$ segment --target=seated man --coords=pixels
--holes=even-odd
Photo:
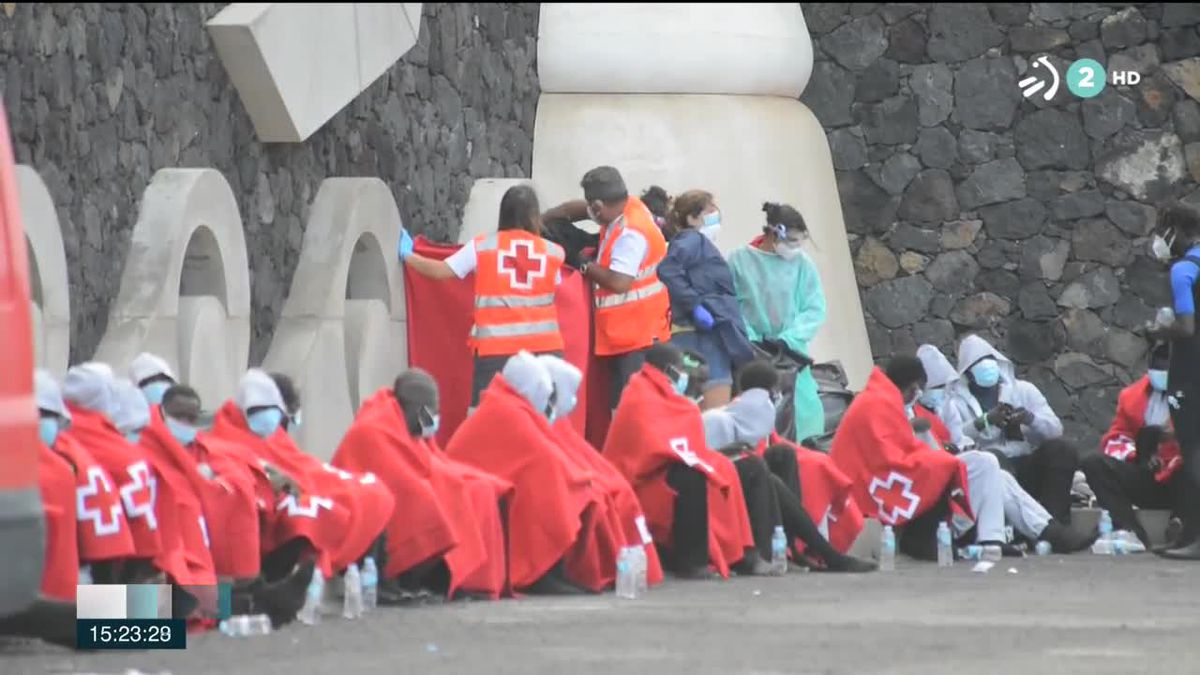
[[[607,495],[610,510],[616,524],[613,530],[623,535],[620,546],[643,546],[647,557],[647,578],[650,585],[661,583],[663,577],[661,563],[636,494],[626,478],[585,439],[569,419],[578,402],[577,393],[582,381],[582,374],[579,369],[561,358],[549,355],[543,355],[538,358],[550,373],[554,386],[556,404],[552,427],[561,448],[566,455],[584,469],[594,474],[594,480]]]
[[[925,375],[919,359],[909,356],[897,356],[889,363],[886,370],[875,368],[864,390],[854,399],[834,436],[831,452],[832,461],[854,482],[853,496],[864,514],[877,517],[882,523],[905,528],[899,535],[899,548],[912,557],[927,560],[936,559],[935,527],[955,510],[954,529],[962,534],[973,526],[965,516],[970,511],[961,494],[967,483],[966,467],[953,456],[930,447],[916,437],[905,409],[916,398],[925,382]],[[988,532],[989,537],[1003,538],[1003,523],[1001,515],[998,532]]]
[[[573,585],[597,592],[615,581],[615,561],[620,549],[620,536],[609,528],[608,504],[603,493],[592,484],[593,474],[566,460],[555,439],[548,417],[553,412],[553,383],[549,374],[533,354],[523,351],[512,357],[485,391],[476,412],[458,428],[448,444],[447,455],[512,483],[514,490],[508,512],[510,552],[510,576],[513,589],[539,593],[574,593]]]
[[[1078,459],[1076,451],[1062,437],[1062,424],[1034,384],[1016,378],[1012,363],[984,339],[976,335],[969,335],[960,342],[958,353],[958,373],[962,379],[950,392],[941,415],[951,434],[953,444],[961,448],[973,443],[976,449],[995,453],[1003,468],[1016,476],[1020,484],[1042,504],[1054,519],[1069,526],[1071,514],[1071,490]]]
[[[646,515],[648,528],[677,576],[684,578],[708,578],[710,565],[727,578],[731,566],[740,562],[749,554],[759,561],[737,472],[731,461],[707,447],[699,408],[682,394],[689,386],[682,353],[670,344],[657,344],[646,350],[646,365],[631,378],[615,414],[602,453],[632,485]]]
[[[379,565],[383,578],[396,585],[395,600],[426,592],[452,598],[462,592],[495,599],[507,590],[506,557],[502,503],[511,493],[510,483],[448,458],[433,439],[439,428],[439,392],[436,382],[423,370],[411,369],[398,376],[392,388],[381,389],[364,401],[355,419],[333,456],[332,465],[352,471],[372,472],[389,488],[396,500],[396,509],[386,528],[386,555]]]
[[[1131,532],[1148,548],[1152,540],[1136,516],[1133,507],[1152,509],[1170,509],[1187,521],[1200,507],[1200,495],[1189,489],[1181,472],[1182,460],[1179,445],[1174,436],[1168,401],[1168,382],[1169,348],[1162,344],[1151,352],[1148,374],[1121,391],[1112,425],[1101,442],[1101,453],[1086,456],[1082,462],[1083,470],[1100,506],[1110,512],[1115,530]]]
[[[952,443],[952,434],[940,417],[946,401],[946,392],[960,381],[960,377],[945,355],[933,345],[920,346],[917,353],[928,379],[921,394],[911,407],[914,426],[920,420],[929,425],[934,447],[943,449],[957,456],[967,467],[969,497],[980,522],[978,535],[997,526],[993,523],[985,528],[985,520],[992,521],[995,507],[990,502],[996,494],[1002,501],[1003,516],[1016,532],[1031,541],[1043,540],[1049,542],[1055,552],[1070,553],[1084,549],[1091,544],[1095,537],[1074,532],[1071,528],[1054,520],[1041,504],[1024,490],[1013,475],[999,469],[998,461],[994,455],[977,451],[969,438],[967,447],[960,449]],[[1005,547],[1006,553],[1014,553],[1011,548]]]
[[[866,572],[876,569],[876,564],[841,554],[832,547],[805,511],[797,488],[791,487],[768,467],[767,462],[755,453],[756,448],[768,438],[773,429],[776,410],[767,389],[755,388],[743,392],[726,406],[705,411],[703,415],[707,445],[733,460],[741,481],[756,545],[761,558],[769,560],[772,555],[772,538],[776,527],[782,526],[790,541],[803,541],[810,553],[820,557],[826,564],[819,569],[831,571]],[[794,452],[784,447],[782,453],[775,448],[767,451],[777,455],[777,466],[794,481],[799,474]]]

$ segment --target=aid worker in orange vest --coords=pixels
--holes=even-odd
[[[595,261],[581,264],[580,272],[595,285],[595,354],[608,359],[611,368],[610,403],[614,410],[630,377],[643,366],[645,350],[657,342],[670,340],[669,300],[668,291],[658,278],[656,269],[667,253],[667,244],[650,211],[640,199],[629,195],[624,180],[616,168],[602,165],[587,172],[581,182],[585,200],[569,202],[551,210],[547,215],[556,214],[577,221],[586,216],[601,226],[599,244]]]
[[[477,237],[444,260],[436,260],[414,253],[412,237],[403,230],[397,252],[402,262],[418,273],[433,279],[465,278],[475,272],[475,307],[470,342],[475,352],[471,408],[477,407],[481,393],[512,355],[522,350],[537,354],[562,355],[564,344],[559,328],[555,299],[556,290],[560,282],[564,253],[561,247],[540,237],[542,221],[538,199],[532,186],[520,185],[507,189],[500,203],[498,232]]]

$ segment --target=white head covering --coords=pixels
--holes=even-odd
[[[550,399],[554,385],[550,375],[545,366],[535,357],[527,351],[523,350],[508,360],[502,371],[502,375],[509,384],[539,412],[544,412]]]
[[[49,372],[43,369],[37,369],[34,374],[36,403],[39,410],[44,410],[55,413],[66,419],[70,420],[70,414],[66,407],[61,390],[57,382]]]
[[[551,355],[541,355],[536,358],[546,369],[550,375],[557,395],[557,414],[561,417],[571,414],[574,410],[577,403],[577,394],[582,381],[582,374],[580,370],[565,360]]]
[[[726,406],[704,412],[702,416],[704,421],[706,440],[710,448],[719,449],[735,442],[742,442],[755,446],[769,436],[774,427],[776,412],[768,392],[761,389],[753,389],[745,392]]]
[[[140,430],[150,424],[150,408],[145,398],[139,389],[128,379],[117,379],[114,386],[117,408],[112,420],[119,431],[124,434]]]
[[[244,413],[253,408],[266,407],[276,407],[286,414],[287,410],[281,394],[273,379],[264,371],[256,367],[247,371],[240,381],[238,387],[235,401],[240,410]]]
[[[133,359],[129,367],[129,377],[136,386],[154,376],[165,375],[173,381],[178,382],[178,378],[165,360],[151,353],[143,352]]]
[[[64,381],[63,394],[66,400],[84,408],[107,415],[111,420],[117,407],[114,387],[115,378],[111,367],[106,364],[98,362],[88,362],[70,368]]]
[[[917,354],[923,365],[927,378],[926,389],[934,389],[938,387],[951,385],[960,378],[959,374],[946,356],[936,346],[925,344],[918,347]]]
[[[964,338],[961,342],[958,349],[958,374],[965,378],[966,372],[981,359],[987,356],[993,356],[999,364],[1003,380],[1011,382],[1015,379],[1015,370],[1011,361],[984,339],[973,334]]]

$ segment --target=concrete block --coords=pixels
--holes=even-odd
[[[465,244],[477,236],[493,233],[497,230],[500,201],[507,190],[517,185],[533,183],[527,178],[487,178],[475,180],[463,210],[462,224],[459,230],[458,244]],[[542,211],[554,205],[541,199]]]
[[[540,7],[537,64],[542,93],[738,94],[798,97],[808,82],[813,63],[812,44],[799,3],[542,3]]]
[[[232,3],[205,24],[215,47],[252,120],[259,139],[265,142],[302,142],[361,93],[416,44],[420,25],[421,3],[316,3],[303,5],[287,3]]]
[[[28,245],[29,257],[30,281],[33,309],[32,319],[36,364],[47,369],[59,378],[65,376],[69,360],[70,338],[70,294],[68,273],[62,231],[53,200],[45,183],[32,167],[17,164],[15,173],[20,211]]]

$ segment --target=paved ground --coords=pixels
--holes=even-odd
[[[904,561],[896,572],[857,576],[795,573],[785,578],[736,579],[728,582],[669,582],[642,601],[620,601],[611,596],[453,604],[437,607],[385,609],[358,623],[332,619],[319,627],[291,626],[270,636],[239,641],[216,634],[191,637],[187,652],[79,654],[28,643],[0,643],[0,673],[122,673],[131,668],[149,673],[333,675],[412,672],[481,673],[855,673],[1183,673],[1200,671],[1200,565],[1162,561],[1147,555],[1108,559],[1084,555],[1004,561],[986,575],[974,574],[966,562],[950,570]]]

